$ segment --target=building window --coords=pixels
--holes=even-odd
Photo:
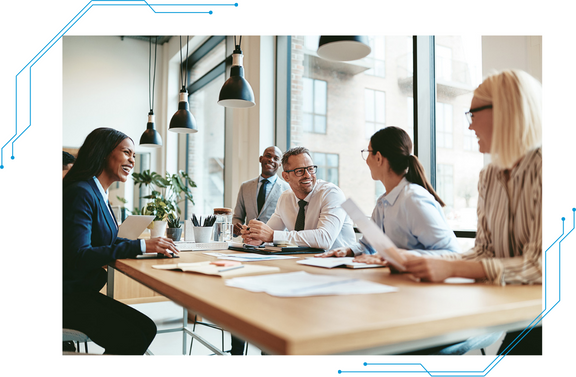
[[[339,176],[338,172],[339,166],[339,158],[338,154],[333,154],[316,152],[312,152],[312,157],[315,165],[319,166],[318,167],[316,175],[318,179],[320,179],[339,185]]]
[[[327,82],[325,81],[303,77],[303,126],[305,132],[325,134],[326,133],[327,115]]]
[[[369,89],[364,89],[365,97],[365,137],[368,139],[378,130],[385,127],[385,111],[386,107],[385,98],[385,92]]]
[[[443,200],[447,207],[454,207],[454,170],[453,165],[443,164],[437,164],[437,192],[441,199]]]
[[[384,78],[386,76],[385,63],[385,36],[369,36],[369,43],[371,48],[371,52],[364,60],[372,67],[366,71],[365,74]]]
[[[437,102],[436,110],[437,114],[436,121],[436,141],[437,147],[442,148],[453,149],[453,144],[452,105],[450,104]]]

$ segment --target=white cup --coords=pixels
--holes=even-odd
[[[213,227],[195,227],[193,228],[194,234],[194,242],[199,243],[206,243],[211,241],[212,231],[213,231]]]

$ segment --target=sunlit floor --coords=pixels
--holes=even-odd
[[[136,309],[142,312],[152,319],[156,323],[158,330],[168,329],[180,326],[182,325],[183,312],[182,308],[171,302],[168,301],[164,302],[151,303],[131,305]],[[157,334],[149,349],[153,355],[183,355],[183,338],[182,331],[177,332],[165,333]],[[197,325],[195,331],[203,338],[220,350],[222,346],[222,334],[220,330],[204,326]],[[199,342],[194,340],[191,355],[213,355],[214,353]],[[496,355],[503,337],[485,350],[487,355]],[[88,352],[94,354],[102,354],[104,350],[93,342],[88,342]],[[254,345],[248,344],[247,355],[261,355],[261,351]],[[224,350],[230,350],[231,346],[231,341],[230,334],[224,331]],[[186,335],[186,355],[190,353],[191,336]],[[468,353],[468,355],[481,355],[480,350],[475,350]],[[84,352],[84,345],[80,344],[80,352]],[[192,329],[192,323],[190,323],[188,328]]]

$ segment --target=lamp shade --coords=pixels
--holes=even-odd
[[[241,51],[237,47],[232,56],[233,61],[229,77],[224,84],[221,89],[219,96],[218,104],[222,106],[236,108],[243,108],[255,106],[254,94],[250,85],[244,77],[244,69],[242,65],[243,56]]]
[[[162,145],[162,139],[159,133],[155,130],[154,119],[154,115],[152,111],[148,115],[148,122],[146,131],[142,135],[140,139],[139,145],[141,146],[153,148],[160,148]]]
[[[319,56],[325,59],[335,61],[349,61],[361,59],[367,56],[371,51],[367,36],[320,36],[319,45],[317,52]]]
[[[180,92],[179,99],[178,110],[173,116],[170,122],[169,126],[169,130],[174,132],[181,133],[194,133],[198,132],[195,118],[189,110],[188,97],[187,91],[183,90]]]

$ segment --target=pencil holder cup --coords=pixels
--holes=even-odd
[[[213,230],[213,227],[195,227],[193,228],[194,234],[194,242],[199,243],[205,243],[210,242]]]

